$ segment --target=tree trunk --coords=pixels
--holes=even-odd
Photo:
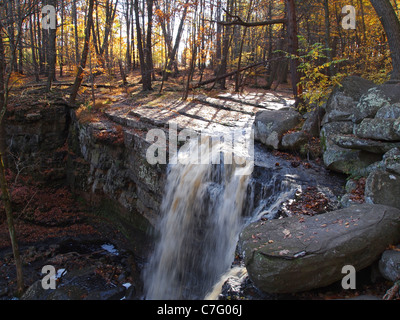
[[[74,84],[72,88],[70,99],[70,104],[74,104],[75,101],[77,96],[78,91],[83,79],[83,72],[86,66],[87,57],[88,57],[90,38],[91,30],[91,26],[93,22],[93,14],[94,0],[89,0],[89,7],[87,16],[87,20],[85,30],[85,38],[84,47],[81,58]]]
[[[15,231],[12,212],[11,200],[7,183],[5,176],[5,169],[3,160],[3,156],[5,147],[5,137],[4,133],[3,120],[6,110],[7,105],[6,90],[7,90],[5,80],[5,55],[2,37],[2,26],[0,23],[0,125],[1,137],[3,138],[2,143],[0,143],[1,150],[0,151],[0,179],[1,199],[4,205],[6,213],[7,221],[10,237],[16,268],[17,282],[17,294],[21,296],[24,290],[24,285],[22,267],[22,263],[19,252],[18,244]]]
[[[147,28],[145,54],[145,61],[147,65],[148,72],[150,73],[150,81],[153,74],[154,76],[154,71],[152,55],[152,37],[153,15],[153,0],[146,0],[147,4],[147,16],[148,14],[147,21]],[[150,82],[150,86],[149,90],[152,90],[151,84]]]
[[[137,44],[139,55],[141,71],[142,79],[142,87],[144,91],[152,90],[152,86],[151,71],[148,64],[147,65],[148,59],[148,54],[147,52],[145,56],[144,47],[142,36],[142,29],[140,25],[139,11],[139,7],[138,0],[135,0],[134,3],[135,18],[137,35]],[[150,53],[151,55],[151,50]]]
[[[77,10],[76,1],[78,0],[73,0],[72,5],[72,15],[74,26],[75,45],[75,62],[78,66],[79,60],[79,40],[78,35],[77,16]]]
[[[241,41],[240,45],[238,61],[237,68],[237,70],[240,70],[241,66],[242,55],[245,37],[246,37],[247,29],[247,27],[243,27],[245,28],[243,32]],[[235,82],[235,92],[239,92],[240,80],[240,72],[238,72],[236,73]],[[252,0],[250,0],[247,18],[246,17],[246,22],[250,22],[249,21],[251,14],[252,4]]]
[[[231,26],[227,25],[226,24],[225,29],[223,34],[222,47],[222,54],[221,61],[218,74],[220,75],[222,74],[226,74],[227,72],[227,63],[229,50],[231,35]],[[223,78],[218,81],[221,89],[225,90],[226,88],[226,78]],[[228,12],[232,12],[233,6],[233,0],[228,0],[227,5],[227,10]],[[231,16],[228,14],[226,14],[226,21],[228,24],[231,20]]]
[[[51,86],[52,82],[56,80],[56,47],[56,29],[50,28],[49,31],[48,45],[47,52],[48,70],[48,74],[46,90],[48,93],[51,89]],[[56,9],[57,1],[55,0],[49,0],[47,4],[54,6]],[[56,26],[57,28],[57,24],[56,22]]]
[[[61,43],[60,52],[59,63],[60,69],[59,73],[60,77],[63,77],[63,73],[64,57],[64,52],[63,54],[64,48],[64,0],[61,0]]]
[[[184,27],[184,23],[186,18],[188,6],[188,0],[186,0],[184,5],[184,9],[178,29],[176,39],[175,38],[174,46],[169,54],[168,59],[168,63],[166,67],[166,70],[164,70],[163,80],[167,80],[168,78],[169,72],[171,72],[180,43]]]
[[[39,82],[39,69],[36,57],[36,53],[34,37],[34,25],[32,21],[32,16],[30,16],[30,30],[31,48],[32,60],[34,68],[35,77],[35,81],[38,82]]]
[[[400,80],[400,22],[389,0],[370,0],[371,3],[378,15],[386,34],[388,41],[389,47],[391,52],[393,71],[392,69],[391,80]]]
[[[296,11],[295,0],[286,0],[287,20],[288,44],[289,54],[297,56],[298,52],[297,24],[296,15]],[[291,58],[290,60],[291,82],[293,94],[296,102],[296,107],[300,101],[299,97],[302,91],[298,88],[298,84],[300,81],[300,76],[298,70],[299,63],[298,59]]]

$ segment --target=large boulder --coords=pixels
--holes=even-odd
[[[285,110],[266,110],[257,112],[255,117],[254,128],[254,134],[255,140],[259,141],[264,144],[269,148],[278,149],[280,145],[283,134],[297,126],[301,120],[301,115],[296,111],[292,109]]]
[[[350,76],[345,78],[341,84],[334,89],[327,102],[326,107],[326,113],[322,123],[341,121],[347,121],[352,120],[355,109],[362,95],[375,85],[370,81],[357,76]]]
[[[309,138],[305,132],[303,131],[299,131],[295,132],[289,133],[283,136],[281,143],[283,149],[292,150],[297,150],[301,149],[301,147],[307,144],[309,140]]]
[[[302,127],[302,131],[303,131],[308,135],[312,137],[319,137],[320,133],[321,126],[322,120],[326,112],[325,108],[317,106],[312,111],[307,114],[307,117]]]
[[[366,118],[359,124],[355,128],[355,133],[358,137],[366,139],[380,140],[387,141],[400,141],[400,135],[395,129],[395,124],[396,120],[394,119],[375,118],[373,119]]]
[[[372,153],[368,150],[364,150],[357,148],[349,148],[344,145],[339,145],[338,142],[343,135],[350,135],[353,131],[353,123],[350,121],[340,121],[327,123],[322,127],[320,136],[323,155],[323,159],[325,166],[331,170],[348,174],[361,174],[369,166],[375,162],[380,160],[380,156]]]
[[[334,142],[340,147],[348,149],[362,150],[365,151],[378,154],[383,154],[387,152],[396,147],[400,147],[400,142],[389,142],[373,140],[360,138],[356,136],[352,135],[337,135],[333,137]]]
[[[398,147],[392,149],[386,153],[383,157],[383,163],[386,170],[386,171],[400,175],[400,147]]]
[[[382,108],[376,113],[375,118],[391,119],[395,119],[400,118],[400,103],[396,103],[396,104],[386,106]]]
[[[331,170],[347,174],[368,175],[381,160],[381,156],[390,149],[397,147],[400,142],[400,86],[396,84],[385,84],[377,86],[370,82],[357,77],[349,77],[344,80],[343,84],[333,91],[326,105],[326,113],[320,135],[324,164]]]
[[[368,177],[366,181],[365,190],[365,198],[367,203],[383,204],[395,207],[400,209],[400,175],[395,173],[390,172],[378,169],[371,172]]]
[[[394,250],[386,250],[382,255],[380,260],[379,261],[379,270],[382,276],[386,279],[390,281],[395,281],[400,280],[400,247],[399,247]]]
[[[364,94],[361,98],[359,102],[356,106],[352,119],[356,123],[360,123],[363,119],[368,118],[374,118],[377,113],[380,109],[384,107],[388,107],[391,103],[390,98],[386,96],[384,92],[377,87],[375,87],[368,90],[368,92]]]
[[[382,205],[376,205],[362,204],[316,216],[293,217],[273,220],[255,222],[247,226],[241,234],[239,244],[244,256],[244,261],[250,278],[260,290],[270,293],[290,293],[304,291],[329,285],[343,278],[342,269],[344,265],[352,265],[358,271],[370,265],[379,258],[382,252],[390,245],[400,243],[400,210],[395,208]]]

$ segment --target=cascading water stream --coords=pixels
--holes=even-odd
[[[299,186],[285,169],[275,170],[275,162],[265,164],[266,154],[252,153],[254,145],[249,146],[248,141],[253,142],[247,131],[247,137],[243,135],[241,143],[232,147],[228,138],[228,144],[219,137],[201,136],[201,140],[193,139],[180,150],[169,166],[166,185],[161,208],[161,218],[157,227],[159,235],[155,249],[143,273],[144,279],[145,299],[202,299],[218,296],[215,285],[223,281],[224,276],[237,272],[230,270],[232,264],[239,235],[246,224],[262,217],[275,218],[282,202],[292,197]],[[254,167],[254,160],[263,165]],[[243,274],[240,268],[237,274]]]
[[[230,266],[233,260],[238,235],[244,222],[242,214],[247,189],[253,162],[249,162],[242,166],[223,163],[224,146],[220,139],[212,139],[212,145],[210,149],[208,137],[202,137],[200,144],[191,142],[185,152],[178,153],[180,160],[169,168],[165,192],[161,208],[162,217],[159,226],[160,238],[147,267],[144,272],[145,294],[146,299],[203,299],[213,285]],[[209,163],[198,164],[198,155],[210,159]]]

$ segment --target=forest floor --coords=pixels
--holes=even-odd
[[[50,262],[64,266],[68,261],[69,267],[80,268],[93,263],[96,267],[96,274],[108,283],[120,284],[128,282],[134,284],[140,293],[140,280],[136,278],[138,274],[138,264],[130,253],[128,241],[112,223],[104,218],[94,215],[84,202],[73,196],[70,190],[63,186],[47,186],[38,184],[28,176],[20,176],[15,182],[15,173],[8,171],[7,177],[10,182],[17,234],[24,265],[25,284],[30,285],[41,276],[40,271],[42,266]],[[119,76],[113,77],[105,75],[96,77],[93,92],[90,82],[85,82],[80,91],[79,103],[90,111],[89,117],[101,117],[107,107],[118,102],[141,104],[154,103],[165,105],[182,97],[185,80],[184,74],[177,78],[171,78],[164,86],[163,93],[158,92],[162,81],[154,81],[154,91],[142,93],[139,70],[127,76],[128,85],[124,86]],[[336,286],[284,297],[288,299],[342,299],[365,295],[377,297],[382,297],[391,285],[383,280],[372,282],[369,276],[370,270],[367,275],[362,275],[360,280],[361,286],[350,292],[342,290]],[[4,211],[0,203],[0,299],[11,299],[15,287],[15,272]],[[310,189],[288,208],[295,214],[317,214],[321,205],[325,205],[327,200],[323,198],[314,190]],[[277,91],[263,89],[264,81],[260,78],[256,81],[249,79],[241,95],[270,93],[288,99],[292,98],[289,84],[281,84]],[[22,77],[16,82],[20,89],[15,91],[10,100],[10,108],[13,108],[13,101],[24,101],[29,104],[29,91],[42,88],[29,77]],[[73,80],[72,71],[54,83],[55,89],[63,95],[64,99],[68,100],[68,89]],[[111,243],[122,253],[117,257],[108,256],[98,265],[98,254],[104,244]],[[293,166],[301,164],[306,167],[308,163],[295,154],[277,152],[276,155],[292,162]],[[217,89],[207,90],[203,88],[189,93],[189,100],[201,93],[211,97],[221,94],[221,90]],[[361,183],[354,196],[363,201],[363,189]],[[227,79],[227,92],[233,92],[234,79]],[[202,78],[213,77],[210,72]],[[76,253],[71,260],[71,251]],[[162,77],[157,75],[158,80]]]

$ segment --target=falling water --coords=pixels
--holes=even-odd
[[[253,168],[253,164],[250,160],[243,165],[229,164],[224,163],[224,156],[227,151],[221,140],[203,137],[198,144],[194,139],[185,151],[178,153],[176,157],[181,157],[177,164],[170,165],[161,210],[162,216],[158,228],[160,236],[154,252],[144,273],[145,291],[145,299],[203,299],[206,294],[230,266],[233,260],[238,236],[244,222],[242,214],[245,201],[250,174]],[[197,164],[199,155],[212,160],[205,164]]]

